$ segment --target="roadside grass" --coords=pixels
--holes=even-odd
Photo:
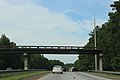
[[[29,77],[40,75],[48,72],[49,71],[30,71],[28,72],[27,72],[19,74],[15,74],[15,75],[2,78],[0,78],[0,80],[22,80]]]
[[[120,75],[111,74],[99,72],[88,72],[91,74],[102,77],[108,78],[114,80],[120,80]]]

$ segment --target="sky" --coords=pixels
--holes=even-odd
[[[110,7],[110,3],[111,4],[115,1],[113,0],[65,0],[0,0],[0,35],[5,34],[10,40],[14,42],[18,45],[27,45],[31,46],[35,45],[40,46],[46,46],[44,45],[51,46],[60,46],[58,45],[67,46],[83,46],[88,43],[89,35],[88,35],[93,29],[93,21],[95,18],[97,26],[98,25],[101,25],[107,21],[108,19],[108,13],[112,11]],[[46,55],[44,56],[50,59],[58,59],[66,63],[72,63],[76,60],[78,55]]]

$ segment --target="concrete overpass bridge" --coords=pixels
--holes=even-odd
[[[98,72],[98,70],[101,71],[102,71],[102,51],[100,49],[88,47],[76,46],[17,46],[13,48],[0,48],[0,54],[23,54],[24,58],[24,69],[26,70],[28,69],[28,65],[29,61],[28,56],[31,54],[90,54],[97,55],[97,59],[96,60],[98,61],[95,61],[96,68],[95,68]]]

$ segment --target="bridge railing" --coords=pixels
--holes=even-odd
[[[77,46],[16,46],[16,48],[31,48],[44,49],[100,49],[96,47],[97,48],[93,47],[89,47]]]

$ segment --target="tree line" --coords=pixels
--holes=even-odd
[[[120,0],[118,1],[114,1],[114,3],[109,6],[112,7],[113,12],[111,12],[108,14],[109,18],[109,20],[103,24],[101,25],[103,26],[97,26],[95,27],[96,31],[97,39],[97,47],[102,50],[103,56],[103,69],[105,70],[109,70],[120,71]],[[94,70],[94,55],[85,55],[81,54],[83,55],[79,55],[79,59],[74,63],[76,67],[77,67],[82,70]],[[84,46],[87,47],[94,47],[94,30],[88,35],[90,35],[89,42]]]
[[[59,65],[64,66],[64,63],[58,60],[50,60],[44,57],[43,55],[39,54],[31,54],[33,55],[29,55],[29,68],[32,69],[49,69],[47,70],[53,69],[51,68],[55,65]],[[13,68],[14,69],[23,69],[24,67],[23,62],[24,64],[24,59],[23,54],[8,54],[10,53],[6,54],[1,54],[0,52],[0,70],[7,69],[9,67]],[[9,41],[11,40],[7,37],[5,36],[7,35],[3,34],[2,35],[0,39],[0,48],[12,48],[16,47],[16,43]]]

